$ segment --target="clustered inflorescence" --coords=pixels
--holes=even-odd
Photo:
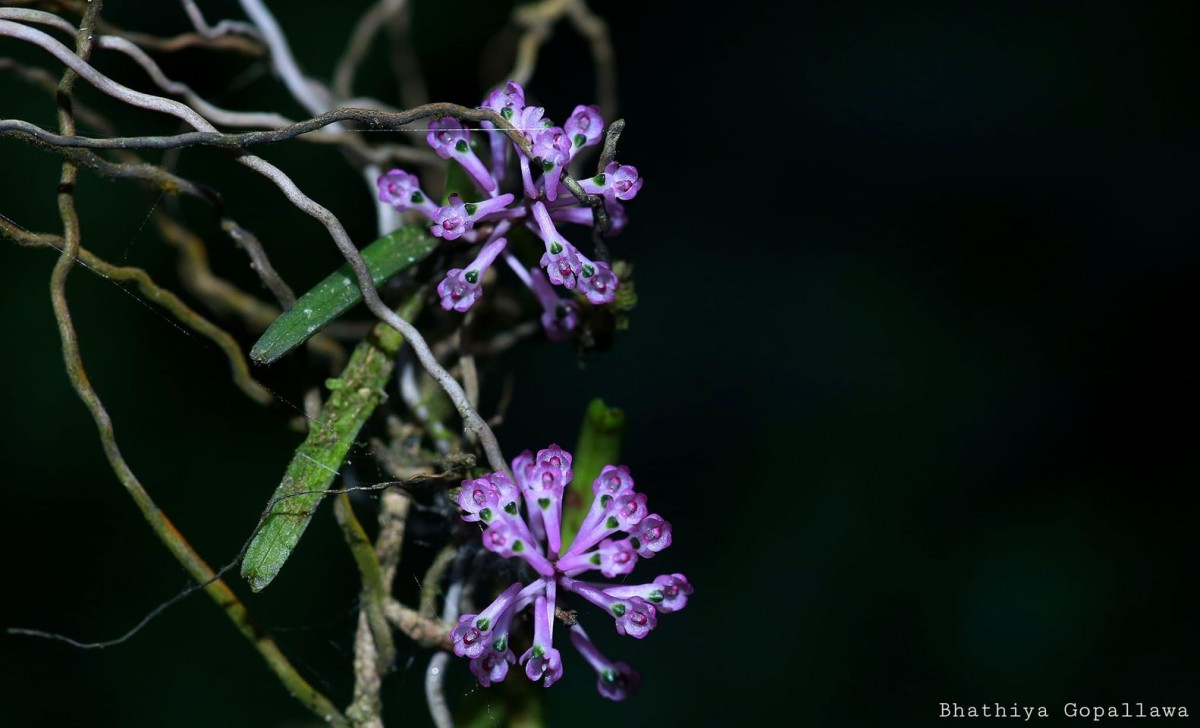
[[[534,629],[532,645],[519,658],[528,678],[549,687],[563,675],[560,652],[551,645],[560,588],[572,592],[613,616],[617,633],[642,639],[656,626],[658,612],[669,613],[684,608],[693,589],[683,574],[664,574],[644,584],[611,584],[580,581],[576,577],[593,570],[610,580],[631,573],[639,557],[650,558],[671,544],[671,525],[657,514],[648,514],[646,495],[636,492],[627,467],[606,465],[591,486],[595,498],[570,546],[562,550],[561,522],[564,490],[573,478],[572,455],[554,444],[534,455],[527,450],[512,462],[513,478],[500,471],[464,483],[458,498],[464,521],[481,523],[484,548],[505,557],[520,558],[538,575],[529,584],[514,583],[478,614],[463,614],[451,633],[455,654],[470,658],[470,669],[484,687],[505,680],[510,665],[517,661],[509,643],[509,630],[515,615],[532,604]],[[636,689],[641,678],[628,664],[607,660],[577,624],[570,624],[570,640],[597,673],[599,693],[612,700],[623,700]],[[520,515],[523,500],[526,516]]]
[[[477,256],[466,268],[450,270],[437,288],[443,309],[465,312],[481,297],[483,276],[500,255],[533,293],[543,311],[541,320],[549,340],[566,340],[578,323],[577,301],[572,298],[560,298],[552,287],[557,285],[580,294],[594,306],[613,302],[620,282],[607,262],[590,260],[558,231],[556,223],[594,225],[593,210],[573,197],[560,182],[567,166],[580,151],[600,143],[605,124],[596,106],[578,105],[562,127],[552,125],[541,107],[526,107],[523,87],[511,81],[488,95],[482,107],[498,112],[526,137],[531,146],[532,158],[487,120],[480,123],[490,138],[490,166],[478,157],[469,137],[470,130],[452,117],[429,122],[427,141],[440,157],[456,161],[477,187],[482,199],[467,202],[458,194],[451,194],[446,205],[437,206],[421,188],[417,176],[396,168],[378,177],[379,199],[401,211],[414,210],[431,220],[431,234],[448,241],[484,242]],[[599,175],[579,182],[585,192],[602,197],[614,234],[623,228],[627,219],[621,202],[634,198],[643,184],[635,167],[610,162]],[[545,243],[539,268],[527,269],[507,247],[506,232],[521,222]],[[500,191],[514,149],[520,171],[522,197]]]

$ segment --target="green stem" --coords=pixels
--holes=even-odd
[[[378,669],[381,674],[390,668],[396,656],[390,628],[384,609],[389,592],[383,582],[382,572],[375,551],[364,529],[353,510],[348,494],[343,492],[334,499],[334,513],[358,568],[363,582],[363,609],[367,616],[378,655]]]
[[[575,447],[573,465],[574,476],[564,505],[563,520],[563,543],[565,548],[573,540],[593,499],[592,483],[605,465],[618,463],[624,424],[624,412],[618,408],[609,407],[599,398],[591,400],[585,413],[578,441]]]

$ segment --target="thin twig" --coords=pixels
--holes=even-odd
[[[246,154],[239,157],[239,162],[270,179],[293,205],[322,223],[354,271],[366,304],[373,313],[398,331],[407,339],[424,367],[445,390],[463,419],[465,427],[478,436],[494,470],[508,471],[494,434],[483,418],[471,406],[461,386],[436,360],[420,332],[396,314],[382,302],[375,288],[372,276],[360,253],[335,215],[303,193],[285,173],[261,158]],[[49,52],[99,90],[132,105],[173,115],[203,132],[216,134],[216,129],[189,107],[171,100],[141,93],[118,84],[97,71],[44,33],[13,22],[0,20],[0,34],[31,42]],[[502,121],[503,117],[489,110],[488,114]],[[463,109],[474,114],[484,111]],[[580,187],[579,194],[587,197]],[[602,208],[602,198],[597,197]],[[570,179],[564,176],[564,184]]]
[[[124,37],[145,49],[161,52],[175,52],[190,48],[204,48],[216,51],[231,51],[253,57],[260,57],[266,54],[265,47],[253,38],[230,34],[210,37],[198,32],[190,32],[171,37],[161,37],[139,32],[126,30],[101,18],[96,25],[96,29],[105,34]],[[7,4],[17,6],[40,5],[53,5],[58,9],[67,10],[76,15],[81,15],[87,6],[86,0],[56,0],[50,4],[43,0],[6,0]]]
[[[589,8],[584,0],[570,0],[567,9],[567,14],[576,30],[589,41],[595,72],[597,97],[604,117],[609,119],[617,113],[617,88],[614,51],[606,22]]]
[[[205,38],[214,39],[230,34],[238,34],[248,36],[255,39],[261,39],[255,27],[251,24],[240,21],[226,20],[219,21],[215,26],[209,26],[205,20],[202,13],[192,0],[181,0],[184,9],[197,31]]]
[[[353,701],[346,711],[347,716],[357,728],[382,728],[380,691],[383,676],[391,667],[395,658],[395,649],[391,634],[391,628],[384,611],[389,591],[384,584],[376,553],[352,508],[348,495],[343,493],[334,499],[334,512],[358,567],[363,584],[360,601],[361,609],[356,632],[354,666],[355,681]]]
[[[570,0],[543,0],[539,2],[520,5],[514,8],[512,15],[513,22],[524,30],[518,41],[514,64],[506,79],[524,85],[528,84],[536,68],[539,50],[550,36],[554,25],[565,13]]]
[[[157,285],[144,270],[134,267],[113,265],[83,247],[79,247],[77,255],[78,262],[101,276],[117,281],[133,281],[147,299],[163,307],[185,326],[216,344],[228,360],[234,384],[245,394],[257,403],[265,405],[274,401],[275,397],[251,376],[247,362],[238,343],[230,334],[206,319],[169,291]],[[65,248],[65,242],[59,236],[29,233],[20,229],[4,218],[0,218],[0,231],[20,244],[43,246],[62,252]]]
[[[436,618],[436,605],[438,597],[442,594],[440,583],[447,569],[453,564],[459,550],[454,544],[448,544],[441,549],[428,569],[420,586],[421,590],[419,609],[421,616],[431,619]]]
[[[328,109],[331,98],[331,92],[319,83],[303,74],[278,23],[272,14],[260,0],[240,0],[240,4],[271,50],[272,63],[288,91],[298,103],[310,113],[317,114]]]
[[[51,144],[92,148],[133,149],[167,149],[191,146],[210,146],[229,149],[244,149],[255,145],[285,141],[342,121],[352,120],[372,128],[395,129],[422,119],[452,117],[467,121],[489,121],[510,138],[524,153],[537,161],[528,138],[497,112],[487,109],[474,109],[450,103],[433,103],[398,112],[388,112],[375,109],[349,108],[335,109],[290,126],[272,130],[226,134],[215,131],[190,132],[171,136],[152,136],[107,138],[69,137],[54,134],[22,120],[0,120],[0,136],[11,133],[33,136]],[[597,225],[602,232],[607,232],[611,224],[604,206],[604,197],[588,194],[572,176],[563,175],[561,182],[577,200],[593,209]],[[167,113],[174,113],[156,104],[150,107],[112,93],[128,103]],[[4,23],[0,20],[0,35],[11,34]],[[128,94],[139,93],[123,87],[118,87]]]
[[[396,77],[399,86],[398,95],[403,105],[407,107],[419,106],[428,102],[429,98],[426,82],[421,72],[411,35],[413,3],[408,1],[402,10],[390,16],[387,29],[391,48],[389,58],[393,73]]]
[[[443,650],[433,654],[426,672],[425,683],[426,697],[432,717],[437,728],[453,728],[454,723],[444,693],[444,674],[450,658],[450,652]],[[462,582],[455,582],[448,588],[443,611],[443,619],[452,625],[458,618],[458,606],[463,587]]]
[[[399,630],[424,647],[436,647],[449,650],[453,650],[453,644],[449,636],[451,625],[445,623],[435,619],[428,619],[421,616],[417,610],[408,607],[393,599],[389,599],[385,609],[388,619]]]
[[[378,0],[363,13],[355,25],[346,47],[335,68],[332,87],[334,96],[339,99],[348,99],[353,96],[353,82],[358,69],[369,50],[374,37],[393,14],[403,10],[407,0]]]
[[[154,503],[125,461],[117,445],[111,419],[88,379],[80,354],[77,339],[65,293],[65,284],[81,247],[80,224],[75,208],[73,192],[77,172],[74,164],[67,160],[63,165],[58,197],[59,210],[64,226],[64,245],[51,277],[50,289],[53,309],[62,341],[64,360],[72,385],[89,410],[96,424],[106,456],[112,468],[160,539],[196,581],[205,582],[215,577],[212,570],[192,548]],[[261,654],[288,690],[317,715],[334,725],[345,725],[344,719],[333,704],[298,674],[272,639],[252,622],[244,606],[223,581],[214,580],[205,589]],[[103,0],[91,0],[84,14],[76,42],[76,59],[82,63],[90,53],[94,28]],[[71,92],[77,74],[69,70],[64,74],[59,93],[59,120],[61,133],[68,136],[74,133],[74,123],[71,112]]]
[[[155,61],[133,42],[119,36],[97,35],[93,41],[97,47],[117,51],[129,57],[147,73],[155,84],[165,92],[180,96],[199,113],[215,123],[238,127],[263,127],[272,128],[292,124],[292,120],[275,113],[259,112],[237,112],[223,109],[207,102],[185,84],[169,80]],[[12,20],[45,25],[73,35],[77,31],[68,21],[51,13],[35,10],[12,8],[0,8],[0,19]]]

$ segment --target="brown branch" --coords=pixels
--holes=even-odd
[[[210,582],[204,589],[256,648],[287,689],[315,714],[334,725],[345,725],[345,720],[330,701],[300,676],[269,636],[253,623],[246,609],[223,581],[214,579],[215,574],[158,508],[125,461],[117,445],[111,419],[90,382],[84,368],[65,292],[66,280],[81,249],[81,233],[73,195],[77,172],[76,164],[69,160],[64,162],[59,188],[58,205],[64,228],[62,251],[51,275],[50,288],[53,309],[62,342],[64,360],[70,381],[95,421],[106,457],[118,478],[128,491],[159,538],[197,582]],[[75,73],[69,69],[64,74],[59,90],[59,124],[62,135],[71,136],[75,130],[71,107]],[[83,17],[76,43],[76,54],[83,59],[87,58],[102,0],[91,0]]]
[[[54,145],[94,148],[123,149],[147,148],[166,149],[193,146],[211,146],[227,149],[246,149],[252,146],[288,140],[343,121],[354,121],[375,129],[395,129],[422,119],[452,117],[467,121],[489,121],[508,136],[527,156],[540,163],[540,159],[533,154],[529,139],[500,114],[489,109],[475,109],[449,103],[432,103],[403,111],[391,112],[374,109],[352,108],[335,109],[307,120],[277,129],[238,133],[204,132],[200,131],[168,136],[97,138],[57,135],[21,120],[0,120],[0,135],[32,136]],[[611,225],[601,196],[588,194],[570,175],[562,175],[561,182],[578,201],[591,207],[599,230],[605,234]]]
[[[173,293],[157,285],[145,271],[139,268],[113,265],[85,248],[79,246],[76,260],[100,275],[116,281],[133,281],[147,299],[165,309],[184,325],[196,333],[210,340],[220,348],[228,361],[234,383],[245,394],[254,401],[263,405],[271,404],[276,398],[251,376],[247,362],[236,340],[228,333],[191,308]],[[44,246],[61,252],[65,247],[65,242],[58,236],[32,233],[21,230],[6,219],[0,218],[0,231],[19,244],[25,245]]]
[[[355,675],[354,697],[345,714],[357,728],[382,728],[380,717],[382,702],[380,695],[382,677],[391,667],[395,658],[395,650],[390,627],[384,609],[390,594],[383,581],[379,562],[368,538],[352,507],[347,493],[341,493],[334,500],[334,514],[355,560],[362,580],[361,607],[355,641],[354,671]]]

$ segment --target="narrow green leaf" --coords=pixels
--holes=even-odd
[[[361,301],[362,295],[350,265],[346,264],[298,299],[295,305],[273,322],[252,348],[250,355],[255,362],[264,364],[273,362],[301,344],[329,323]],[[399,229],[373,242],[361,251],[376,286],[420,262],[435,249],[439,241],[429,235],[425,227],[408,226]]]
[[[392,373],[397,352],[404,338],[388,325],[380,322],[369,336],[356,347],[340,377],[327,382],[330,393],[319,418],[295,453],[272,498],[273,506],[251,543],[242,562],[242,575],[256,592],[267,586],[277,574],[295,547],[330,485],[362,426],[385,396],[384,389]],[[419,310],[424,292],[418,292],[396,312],[410,322]]]
[[[584,416],[579,438],[573,453],[573,479],[565,499],[562,523],[564,549],[572,542],[593,500],[592,483],[605,465],[618,463],[625,418],[623,411],[618,408],[608,407],[600,398],[591,400]]]

